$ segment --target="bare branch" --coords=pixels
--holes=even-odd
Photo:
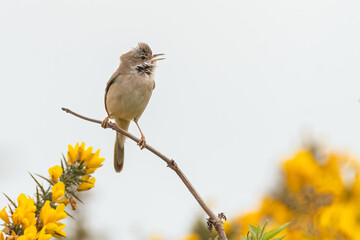
[[[180,169],[177,164],[174,160],[167,157],[154,148],[147,144],[145,144],[145,148],[166,162],[168,167],[175,171],[175,172],[180,178],[194,197],[199,204],[209,217],[207,223],[210,229],[215,228],[218,233],[220,240],[227,240],[227,238],[223,226],[222,219],[226,219],[225,214],[221,213],[217,215],[207,206],[205,202],[200,196],[181,170]],[[116,124],[109,122],[106,128],[110,128],[126,136],[137,143],[141,140],[140,139],[128,132],[118,127]],[[102,123],[102,121],[86,117],[76,113],[66,108],[62,108],[62,110],[75,116],[88,121],[100,124]]]

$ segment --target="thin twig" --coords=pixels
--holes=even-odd
[[[200,205],[205,212],[209,216],[207,224],[208,224],[210,231],[214,227],[218,233],[220,240],[227,240],[227,238],[223,226],[222,219],[226,219],[225,214],[221,213],[217,215],[213,213],[211,209],[207,206],[205,202],[200,196],[181,170],[180,169],[177,164],[174,160],[167,157],[154,148],[147,144],[146,143],[144,147],[167,163],[167,166],[174,170]],[[126,136],[137,143],[141,140],[140,139],[128,132],[118,127],[116,124],[109,122],[106,128],[110,128]],[[101,121],[83,116],[72,111],[66,108],[62,108],[62,110],[84,120],[100,124],[103,122]]]

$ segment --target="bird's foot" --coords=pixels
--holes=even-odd
[[[141,150],[145,148],[146,143],[145,136],[142,135],[140,140],[137,144],[140,148]]]
[[[103,121],[102,120],[101,127],[106,128],[108,127],[109,119],[111,116],[112,115],[108,115]]]

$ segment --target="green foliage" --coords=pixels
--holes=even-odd
[[[290,223],[287,223],[273,229],[268,232],[265,232],[266,227],[268,224],[267,220],[262,228],[258,225],[256,228],[254,225],[250,225],[250,229],[246,237],[242,236],[241,239],[242,240],[280,240],[284,239],[286,235],[280,236],[281,237],[272,238],[274,237],[286,228]]]

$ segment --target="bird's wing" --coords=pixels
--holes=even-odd
[[[108,112],[106,102],[107,94],[109,90],[111,85],[115,82],[116,79],[120,74],[119,68],[117,71],[115,71],[107,83],[105,90],[104,100],[105,108],[108,114],[110,113]]]

